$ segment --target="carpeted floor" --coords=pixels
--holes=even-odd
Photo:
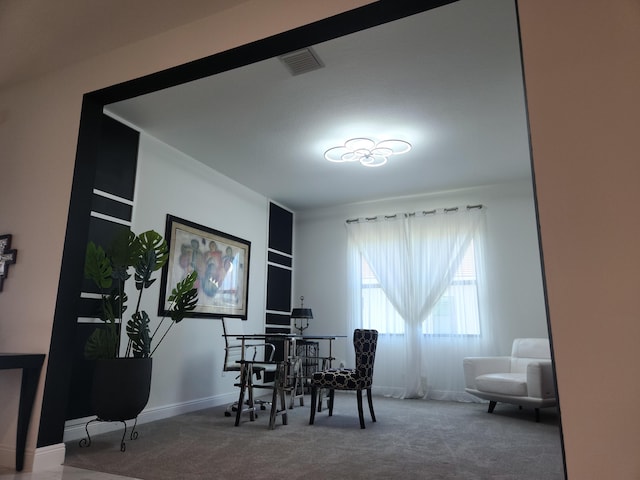
[[[316,425],[309,426],[309,397],[304,404],[288,411],[288,425],[283,425],[280,417],[275,430],[267,430],[268,415],[265,411],[254,423],[247,419],[238,427],[233,426],[234,419],[223,416],[224,406],[208,409],[138,426],[139,437],[135,440],[127,440],[126,452],[119,451],[121,433],[113,432],[93,437],[91,447],[81,448],[77,442],[67,444],[66,465],[149,480],[252,479],[375,479],[546,480],[565,479],[561,449],[558,414],[554,409],[542,409],[540,423],[535,422],[532,410],[520,410],[514,406],[499,404],[493,414],[486,413],[486,404],[477,404],[416,400],[401,400],[373,397],[377,423],[372,423],[366,411],[366,430],[359,429],[355,395],[337,393],[333,417],[328,417],[326,410],[316,415]]]

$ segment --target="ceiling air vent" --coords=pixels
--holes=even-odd
[[[322,68],[324,66],[314,51],[310,48],[303,49],[288,53],[279,57],[280,61],[286,66],[290,73],[294,76],[298,75]]]

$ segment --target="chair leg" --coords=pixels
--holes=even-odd
[[[488,409],[488,413],[493,413],[494,410],[496,406],[497,402],[495,401],[490,401]]]
[[[371,388],[367,388],[367,396],[370,413],[372,418],[372,422],[376,422],[376,420],[373,407],[372,398],[372,393]]]
[[[359,389],[356,391],[357,397],[357,404],[359,417],[360,425],[361,429],[365,429],[363,410],[362,391],[363,390]]]
[[[250,421],[255,421],[256,415],[255,411],[254,394],[253,386],[252,382],[253,372],[251,368],[249,368],[247,379],[247,394],[248,398],[247,403],[247,408],[249,411],[250,417]]]
[[[316,387],[312,385],[311,388],[311,400],[310,413],[310,417],[309,424],[312,425],[314,424],[315,415],[316,407],[316,403],[317,389]]]
[[[278,388],[277,390],[279,394],[280,398],[282,421],[283,425],[287,425],[288,421],[286,401],[286,389],[287,385],[286,374],[286,366],[283,364],[281,364],[278,369],[279,374],[278,383],[277,381]]]
[[[318,399],[317,412],[321,412],[322,410],[322,405],[324,393],[324,389],[319,389],[318,392]]]
[[[329,416],[332,416],[333,412],[334,402],[335,391],[334,389],[330,389],[329,391],[328,408],[329,412]]]
[[[275,419],[277,414],[278,396],[279,385],[278,384],[278,375],[277,372],[274,381],[272,395],[272,399],[270,415],[269,422],[269,429],[275,429]]]
[[[239,387],[240,385],[240,391],[237,405],[236,414],[235,426],[239,426],[242,413],[243,409],[244,399],[244,394],[246,382],[245,378],[246,374],[244,365],[242,365],[240,376]]]

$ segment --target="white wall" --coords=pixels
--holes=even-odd
[[[171,214],[251,241],[247,331],[263,331],[264,323],[268,199],[231,180],[178,151],[145,134],[141,134],[138,162],[137,181],[132,223],[132,229],[136,234],[153,228],[164,236],[166,215]],[[142,421],[156,419],[191,410],[233,401],[237,394],[233,375],[223,374],[224,344],[220,320],[187,318],[173,327],[153,357],[154,361],[150,400],[141,417]],[[153,329],[159,320],[157,313],[160,283],[158,271],[156,283],[144,293],[141,307],[151,316]],[[68,422],[65,440],[84,434],[74,427],[79,421]],[[131,306],[137,297],[133,282],[129,282],[127,289]]]
[[[347,236],[344,224],[345,219],[444,207],[472,205],[481,203],[487,206],[487,254],[490,294],[496,316],[492,320],[499,324],[497,341],[503,355],[510,352],[512,339],[519,336],[544,337],[548,336],[542,282],[541,267],[531,181],[523,181],[502,185],[349,205],[343,207],[300,213],[296,215],[295,238],[295,258],[294,299],[304,294],[306,306],[313,309],[314,318],[307,332],[313,334],[351,334],[347,329],[347,269],[346,264]],[[345,342],[337,342],[336,357],[352,365],[353,361],[348,355]]]

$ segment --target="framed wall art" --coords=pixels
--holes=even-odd
[[[158,315],[165,315],[169,307],[168,299],[174,285],[194,270],[198,273],[195,286],[198,290],[198,303],[196,309],[188,316],[217,318],[226,317],[236,317],[246,319],[247,314],[249,267],[251,243],[244,239],[183,219],[167,214],[165,238],[169,247],[169,259],[162,271]]]
[[[6,234],[4,235],[0,235],[0,292],[2,291],[3,283],[4,279],[8,276],[9,265],[15,264],[17,255],[17,250],[11,248],[11,242],[12,234]]]

